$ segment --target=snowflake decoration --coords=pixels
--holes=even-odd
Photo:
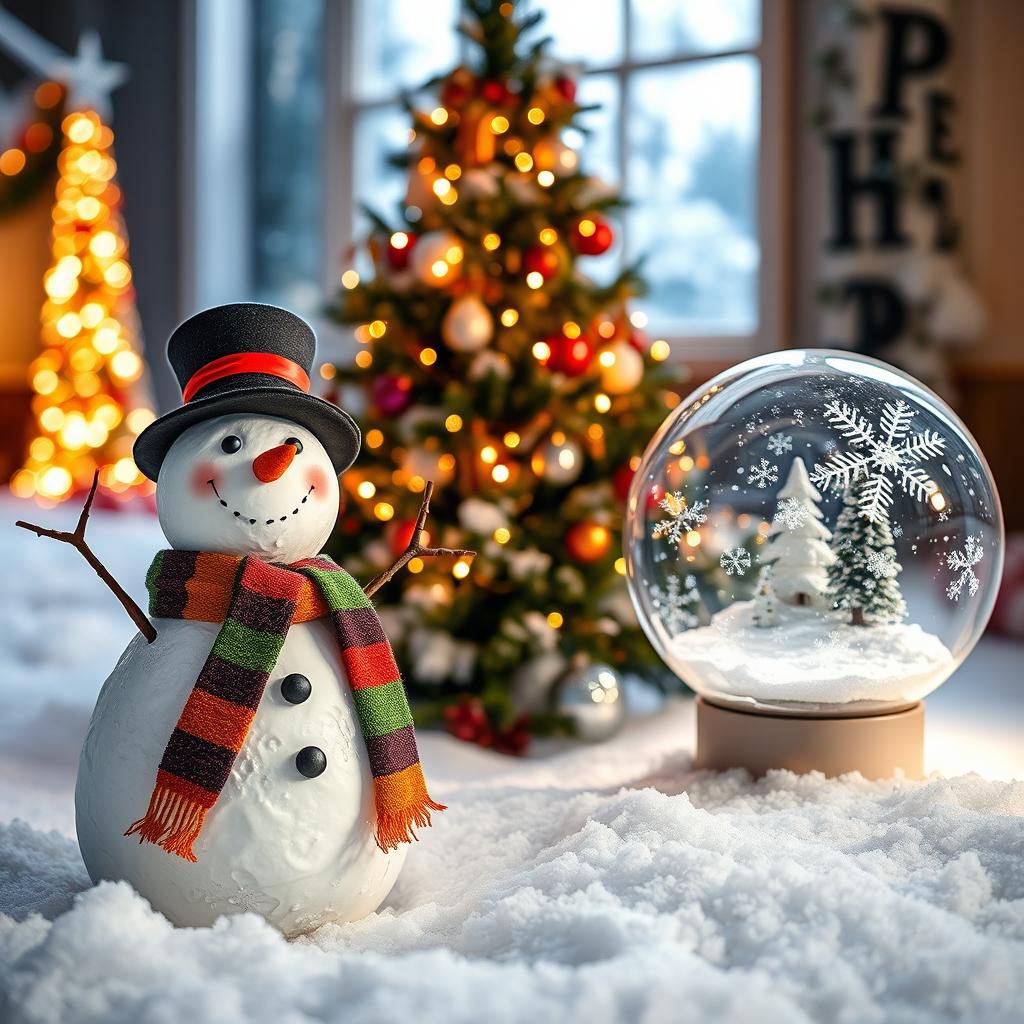
[[[945,522],[949,520],[950,514],[948,510],[943,510],[938,516],[938,520],[941,522]]]
[[[649,588],[653,606],[659,618],[668,631],[674,635],[699,625],[699,618],[691,608],[700,601],[696,578],[688,574],[682,582],[678,576],[670,576],[664,588],[652,583]]]
[[[782,411],[781,407],[777,405],[773,405],[770,410],[771,414],[776,417],[781,415]]]
[[[799,499],[789,497],[781,499],[776,510],[775,520],[789,530],[795,530],[801,527],[807,520],[810,514],[809,510]]]
[[[751,567],[751,557],[749,552],[741,547],[735,547],[723,553],[720,558],[720,564],[728,576],[736,575],[741,576],[745,575],[745,571]]]
[[[980,535],[968,535],[963,550],[952,551],[947,554],[945,560],[947,566],[954,572],[960,574],[946,587],[946,595],[950,600],[957,601],[965,588],[971,598],[976,594],[980,586],[980,582],[973,568],[984,558]]]
[[[756,485],[759,489],[764,489],[778,481],[778,464],[772,464],[770,465],[766,459],[761,459],[758,464],[749,468],[747,478],[751,484]]]
[[[893,526],[891,531],[893,537],[897,539],[903,536],[904,532],[903,526],[898,523]]]
[[[793,418],[796,420],[798,424],[803,425],[805,418],[805,414],[804,410],[800,409],[794,409],[793,414]]]
[[[885,549],[881,551],[871,551],[866,560],[866,569],[877,579],[891,579],[896,577],[897,571],[895,564],[895,557],[891,550]]]
[[[769,438],[767,446],[769,451],[776,456],[780,456],[792,450],[792,436],[779,433],[773,435]]]
[[[821,649],[835,649],[839,647],[841,642],[840,633],[836,630],[831,630],[825,636],[814,639],[814,647]]]
[[[753,432],[757,429],[757,424],[755,420],[751,420],[746,423],[746,430],[749,432]]]
[[[679,491],[666,494],[659,503],[659,507],[670,517],[657,522],[652,532],[652,537],[656,539],[665,537],[672,543],[679,543],[683,536],[707,521],[708,501],[696,501],[690,506]]]
[[[885,404],[877,427],[871,423],[854,407],[836,400],[825,405],[826,416],[855,450],[835,452],[825,465],[815,465],[809,479],[821,488],[843,490],[862,477],[868,481],[860,498],[860,515],[876,523],[886,522],[893,499],[894,478],[906,493],[919,501],[926,501],[938,487],[919,464],[925,458],[938,456],[945,447],[945,439],[928,428],[915,435],[909,434],[914,412],[905,401]]]

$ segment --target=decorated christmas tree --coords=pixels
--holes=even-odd
[[[135,437],[155,417],[147,397],[125,228],[121,213],[122,198],[112,146],[114,135],[107,122],[107,91],[121,81],[119,66],[102,62],[98,37],[83,36],[77,59],[59,62],[68,82],[68,111],[60,126],[60,150],[52,220],[51,264],[44,276],[45,299],[41,310],[42,350],[30,368],[36,431],[23,466],[10,482],[17,495],[61,501],[77,491],[88,490],[97,469],[106,493],[152,493],[152,484],[143,477],[131,457]]]
[[[844,492],[842,511],[837,520],[832,543],[835,560],[828,572],[830,598],[834,607],[851,611],[851,625],[862,625],[902,621],[906,614],[906,607],[896,578],[903,567],[897,562],[893,534],[887,518],[883,516],[876,521],[863,515],[861,511],[862,493],[871,482],[863,477]]]
[[[797,456],[793,462],[784,486],[778,493],[778,504],[761,561],[772,566],[771,586],[778,597],[788,603],[822,605],[826,604],[827,569],[836,558],[828,546],[831,535],[821,522],[823,515],[818,506],[821,496],[811,483],[803,460]]]
[[[372,576],[406,545],[426,480],[437,482],[431,521],[443,533],[432,541],[477,550],[478,557],[446,566],[412,560],[408,574],[381,594],[413,695],[447,705],[464,693],[481,697],[491,727],[518,720],[509,680],[536,658],[580,656],[623,669],[652,664],[652,651],[635,623],[624,584],[620,534],[625,497],[639,454],[677,396],[667,392],[666,341],[647,342],[630,321],[628,303],[642,288],[635,266],[600,285],[588,275],[587,260],[610,249],[615,229],[608,217],[622,202],[611,188],[582,172],[578,156],[561,138],[582,114],[573,79],[547,56],[545,40],[532,41],[540,17],[498,0],[471,0],[459,29],[471,43],[472,59],[432,84],[439,99],[430,110],[413,108],[409,150],[397,158],[410,172],[406,201],[393,219],[368,210],[372,225],[366,246],[373,273],[345,272],[335,314],[361,342],[353,366],[331,368],[341,402],[364,406],[365,451],[343,480],[346,501],[334,552],[348,568]],[[537,733],[554,723],[535,713],[526,727]]]

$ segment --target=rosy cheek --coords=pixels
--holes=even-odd
[[[220,481],[220,474],[213,462],[201,462],[196,465],[192,471],[190,483],[193,494],[198,497],[215,497],[209,483],[212,479],[213,485],[219,489]]]
[[[312,497],[324,500],[327,496],[327,477],[325,471],[318,467],[314,467],[308,470],[306,478],[307,487],[312,489]]]

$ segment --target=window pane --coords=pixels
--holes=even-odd
[[[408,179],[407,171],[390,165],[389,158],[395,154],[407,151],[410,125],[408,116],[402,107],[393,106],[364,111],[358,115],[355,127],[353,151],[353,179],[356,208],[354,212],[354,236],[360,237],[369,227],[359,208],[365,205],[391,222],[395,220],[398,208],[404,198]]]
[[[756,225],[756,179],[759,112],[759,68],[755,57],[736,57],[638,72],[630,84],[628,132],[627,195],[633,204],[628,213],[630,258],[646,254],[645,271],[652,288],[645,305],[657,333],[702,335],[748,333],[756,329],[759,249]]]
[[[259,0],[255,21],[256,81],[254,120],[255,169],[253,193],[254,281],[259,297],[303,309],[314,308],[319,300],[318,283],[320,268],[320,142],[322,135],[321,54],[322,5],[304,0]]]
[[[601,67],[621,62],[623,55],[623,0],[533,0],[526,6],[530,10],[541,10],[546,15],[536,31],[538,38],[549,36],[553,38],[548,50],[549,55],[560,62],[580,64],[591,67]]]
[[[632,46],[634,60],[660,59],[676,55],[739,49],[755,46],[759,42],[761,13],[760,0],[632,0]]]
[[[393,96],[403,89],[416,88],[429,78],[445,71],[458,61],[458,37],[455,30],[458,19],[459,0],[431,0],[426,4],[421,0],[361,0],[355,4],[354,91],[359,98]]]
[[[620,176],[618,136],[618,127],[620,115],[620,101],[618,83],[614,75],[584,76],[578,83],[577,99],[581,106],[597,106],[598,109],[581,114],[578,119],[579,126],[586,131],[567,129],[563,141],[580,153],[581,168],[588,174],[597,175],[611,184],[618,183]]]

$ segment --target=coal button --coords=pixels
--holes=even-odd
[[[311,693],[311,684],[307,677],[298,673],[291,673],[283,679],[281,685],[281,692],[285,700],[292,704],[299,704],[307,700]]]
[[[326,770],[327,760],[325,753],[319,748],[314,746],[308,746],[299,751],[295,759],[296,766],[299,772],[307,778],[316,778]]]

